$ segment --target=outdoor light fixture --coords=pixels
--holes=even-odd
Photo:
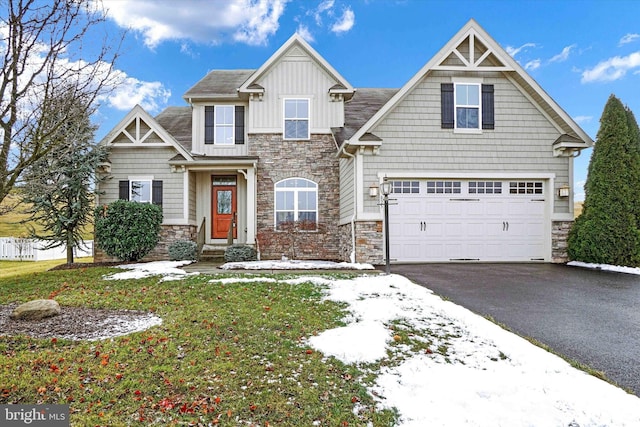
[[[558,189],[558,195],[560,198],[564,198],[569,197],[570,193],[570,188],[569,186],[565,184]]]
[[[380,191],[384,197],[383,201],[384,207],[384,222],[385,244],[385,273],[390,275],[390,258],[389,235],[389,195],[391,192],[392,186],[391,182],[388,181],[386,175],[383,181],[380,185]]]
[[[373,198],[377,197],[378,195],[378,186],[374,184],[372,184],[369,189],[369,196]]]

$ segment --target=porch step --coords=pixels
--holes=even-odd
[[[200,255],[199,261],[206,262],[217,262],[224,263],[224,257],[226,246],[218,245],[204,245],[202,251]]]

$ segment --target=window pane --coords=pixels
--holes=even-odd
[[[131,181],[131,195],[130,200],[133,201],[147,203],[151,202],[151,181]]]
[[[460,85],[456,85],[456,104],[463,105],[467,105],[468,93],[468,86],[459,84]]]
[[[298,191],[298,210],[316,210],[316,191]]]
[[[217,190],[217,214],[232,214],[232,191],[228,190]]]
[[[297,130],[296,121],[294,120],[285,120],[285,138],[290,139],[292,139],[297,138]]]
[[[225,127],[217,126],[215,132],[216,136],[215,140],[216,144],[234,144],[233,133],[233,127],[223,126]]]
[[[296,112],[296,100],[285,100],[285,118],[295,118],[297,117]]]
[[[233,125],[233,118],[234,106],[217,106],[215,110],[216,118],[216,124],[224,124]]]
[[[280,211],[285,210],[294,210],[294,192],[290,191],[276,191],[276,210]]]
[[[294,221],[294,213],[285,211],[283,212],[277,212],[276,215],[276,223],[279,227],[283,222],[290,222]]]
[[[316,212],[300,212],[299,215],[298,220],[302,222],[303,221],[316,222]]]
[[[297,103],[297,117],[300,118],[305,118],[305,119],[309,118],[309,115],[308,100],[298,100]]]
[[[457,128],[465,128],[478,129],[478,108],[467,108],[457,107]]]

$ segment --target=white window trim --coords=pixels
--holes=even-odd
[[[298,221],[299,212],[298,209],[298,191],[309,191],[310,187],[287,187],[278,189],[277,185],[290,179],[301,179],[313,183],[315,186],[315,203],[316,207],[315,211],[316,217],[316,230],[304,230],[310,232],[317,231],[318,224],[320,223],[318,202],[319,192],[319,187],[318,183],[312,180],[300,177],[289,177],[291,178],[286,178],[279,181],[274,184],[274,229],[278,231],[277,213],[279,212],[277,209],[277,192],[294,191],[294,210],[293,208],[294,216],[294,221]],[[303,212],[309,212],[308,210]]]
[[[235,105],[214,105],[214,145],[220,145],[227,146],[235,144]],[[218,124],[216,120],[217,118],[217,113],[219,108],[232,108],[232,120],[231,124]],[[231,127],[231,143],[222,142],[217,141],[217,132],[218,127]]]
[[[457,77],[459,78],[452,78],[452,82],[454,86],[454,133],[473,134],[482,134],[482,89],[483,79]],[[457,103],[457,88],[459,84],[466,85],[474,85],[478,87],[478,128],[458,128],[457,113],[458,104]]]
[[[282,113],[283,111],[282,119],[282,130],[283,140],[309,140],[311,131],[311,99],[307,97],[284,97],[282,104]],[[286,123],[285,125],[287,119],[286,114],[286,102],[292,100],[307,100],[308,113],[307,122],[308,124],[307,129],[307,133],[306,137],[302,138],[287,138],[286,135]]]
[[[154,176],[128,176],[129,188],[129,200],[133,202],[132,185],[133,181],[142,182],[148,182],[150,190],[149,197],[150,201],[140,202],[137,203],[147,203],[151,204],[153,197],[153,186]]]

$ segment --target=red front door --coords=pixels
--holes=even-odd
[[[232,224],[237,211],[236,202],[236,192],[235,177],[213,177],[212,194],[212,218],[211,237],[215,239],[226,239],[230,228]],[[237,238],[237,228],[234,228],[232,237]]]

